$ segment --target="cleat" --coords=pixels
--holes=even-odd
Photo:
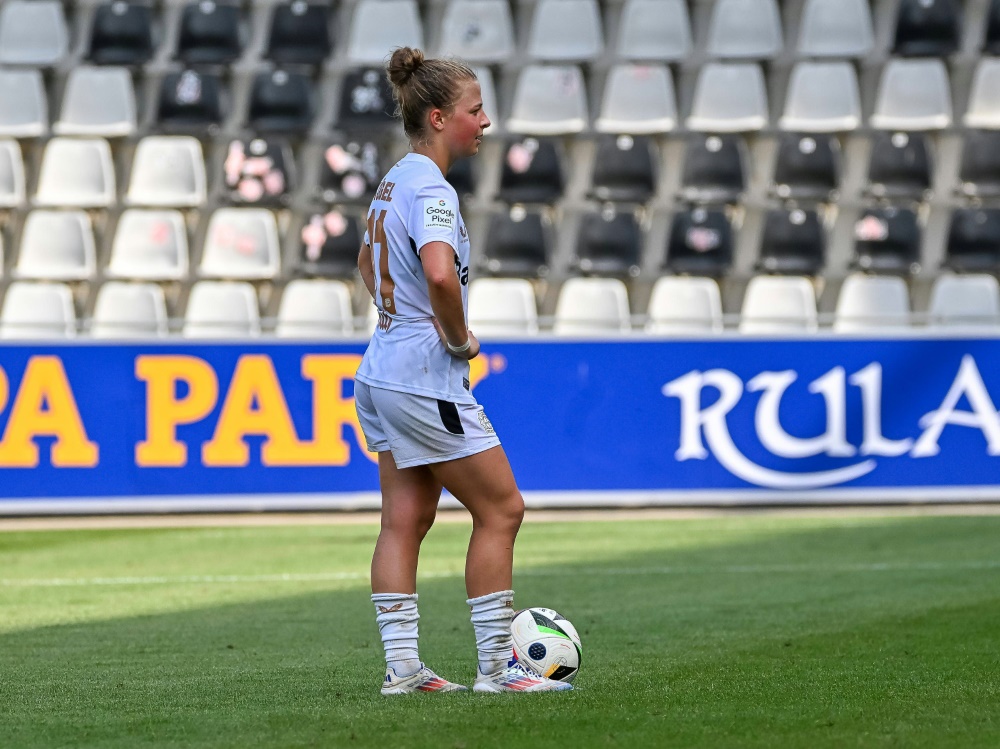
[[[477,677],[473,688],[475,692],[499,693],[504,692],[524,692],[567,691],[573,688],[570,683],[548,679],[531,672],[515,659],[511,660],[507,667],[493,674],[486,675],[477,667]]]
[[[414,674],[406,677],[398,677],[391,666],[387,667],[385,677],[381,691],[382,695],[393,695],[423,692],[440,692],[467,691],[468,687],[450,682],[440,677],[427,667],[421,663],[421,669]]]

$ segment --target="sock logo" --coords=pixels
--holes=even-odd
[[[507,599],[509,600],[504,601],[504,606],[508,608],[513,608],[513,600],[511,599]]]
[[[403,607],[403,603],[398,603],[390,607],[387,607],[379,605],[377,607],[380,613],[389,613],[393,612],[398,611]]]

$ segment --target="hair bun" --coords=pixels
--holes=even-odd
[[[418,69],[424,64],[425,56],[421,50],[408,47],[401,47],[394,50],[387,66],[388,76],[392,84],[398,87],[404,86]]]

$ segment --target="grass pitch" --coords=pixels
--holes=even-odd
[[[581,630],[585,659],[573,693],[531,695],[419,695],[388,699],[377,694],[384,664],[367,590],[367,568],[377,529],[369,525],[0,532],[0,748],[47,747],[434,747],[440,749],[638,747],[1000,747],[1000,517],[799,517],[751,515],[694,520],[534,523],[524,525],[517,548],[516,604],[556,607]],[[427,538],[421,568],[421,655],[446,678],[471,683],[476,663],[461,574],[468,525],[441,524]]]

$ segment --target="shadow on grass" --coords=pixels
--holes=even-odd
[[[565,562],[524,568],[517,578],[518,605],[552,605],[571,617],[584,635],[585,661],[576,690],[569,694],[516,697],[463,694],[386,700],[377,695],[383,660],[366,589],[323,591],[169,613],[32,629],[0,636],[0,746],[13,749],[40,747],[505,747],[524,741],[533,747],[674,746],[816,747],[821,746],[1000,746],[997,633],[1000,629],[1000,588],[996,585],[1000,518],[922,518],[849,524],[823,524],[726,537],[726,523],[661,524],[664,537],[689,528],[712,544],[648,549],[657,531],[653,524],[527,525],[518,544],[533,559],[552,552]],[[446,677],[469,683],[474,672],[474,643],[460,577],[421,580],[421,655]],[[435,528],[425,553],[453,544],[463,528]]]

